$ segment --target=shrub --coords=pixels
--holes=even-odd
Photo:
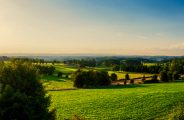
[[[58,76],[59,78],[62,77],[63,73],[62,72],[58,72]]]
[[[117,74],[113,73],[111,75],[111,79],[112,81],[116,81],[118,78]]]
[[[119,71],[120,70],[120,66],[115,64],[115,65],[112,66],[112,71]]]
[[[85,88],[99,86],[109,85],[111,82],[109,78],[109,76],[107,72],[97,71],[79,71],[75,72],[73,76],[74,76],[74,86],[80,88]]]
[[[179,72],[175,71],[174,73],[173,71],[173,80],[178,80],[180,77]]]
[[[125,80],[130,80],[130,77],[128,73],[125,75]]]
[[[65,78],[69,78],[69,74],[65,74]]]
[[[167,71],[168,80],[173,80],[173,74],[170,70],[168,73]]]
[[[159,83],[158,77],[155,73],[155,75],[153,75],[151,80],[145,80],[144,82],[145,84],[154,83]]]
[[[35,66],[39,71],[40,74],[52,75],[54,73],[55,69],[55,67],[53,66],[49,66],[39,65],[35,65]]]
[[[146,79],[145,75],[143,75],[142,80],[143,83]]]
[[[37,69],[30,64],[26,63],[19,62],[16,62],[12,63],[7,64],[9,65],[4,65],[0,67],[0,86],[1,84],[0,91],[0,119],[3,120],[24,120],[22,119],[31,120],[54,120],[55,118],[55,111],[49,111],[48,106],[49,108],[50,102],[50,97],[46,96],[46,92],[41,84],[38,79],[38,74]]]
[[[164,82],[168,82],[168,78],[167,73],[166,71],[161,71],[160,74],[160,80]]]
[[[130,84],[134,84],[134,79],[131,79],[130,82]]]

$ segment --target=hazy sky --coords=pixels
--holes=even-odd
[[[17,53],[31,53],[40,54],[45,53],[52,54],[99,54],[122,55],[184,55],[184,0],[0,0],[0,54]]]

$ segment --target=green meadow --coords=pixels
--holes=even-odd
[[[170,113],[174,107],[179,102],[184,100],[184,81],[178,82],[167,83],[147,84],[134,85],[120,86],[113,86],[105,87],[90,89],[77,89],[73,87],[73,83],[70,77],[66,79],[64,75],[61,79],[57,77],[57,72],[71,73],[77,70],[77,68],[66,66],[60,65],[56,65],[56,73],[52,76],[42,76],[42,80],[43,84],[51,97],[52,103],[51,108],[55,108],[57,111],[57,119],[59,120],[70,119],[74,116],[78,116],[82,118],[94,120],[117,119],[124,120],[133,119],[138,120],[155,119],[162,118]],[[133,78],[142,77],[144,74],[140,73],[129,73],[130,77]],[[118,79],[123,79],[126,73],[122,72],[115,72],[118,76]],[[112,71],[108,71],[110,68],[106,69],[110,74],[115,73]],[[145,74],[147,76],[151,76],[151,74]],[[92,69],[99,69],[99,68],[94,68]],[[100,68],[101,70],[106,68]]]
[[[57,120],[71,119],[75,115],[79,116],[86,119],[100,120],[111,119],[118,119],[125,120],[132,119],[139,120],[154,119],[159,118],[168,114],[176,104],[184,99],[184,82],[180,82],[176,83],[167,83],[151,84],[147,84],[128,86],[120,86],[108,87],[92,89],[83,89],[63,91],[50,91],[49,93],[52,97],[52,107],[57,109]]]

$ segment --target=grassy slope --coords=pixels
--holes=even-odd
[[[134,86],[125,87],[121,86],[112,87],[97,89],[84,89],[68,91],[62,91],[48,92],[52,97],[52,107],[55,107],[57,110],[57,116],[58,120],[66,118],[70,118],[71,116],[76,114],[84,117],[88,119],[126,119],[136,119],[143,120],[156,118],[167,114],[174,104],[178,103],[178,101],[184,100],[184,82],[179,82],[177,83],[172,83],[150,84],[145,84]]]
[[[70,80],[66,78],[59,78],[55,75],[56,76],[43,76],[42,79],[43,85],[45,86],[46,90],[55,90],[66,89],[75,88],[73,86],[73,82]]]

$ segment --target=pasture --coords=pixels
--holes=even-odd
[[[73,87],[73,83],[71,79],[71,75],[69,75],[69,78],[65,78],[65,74],[71,74],[76,71],[77,71],[78,68],[76,67],[67,66],[62,64],[60,65],[61,64],[57,64],[53,66],[56,68],[54,75],[45,75],[41,76],[42,81],[44,86],[45,86],[46,90],[58,90],[67,89],[71,89],[75,88]],[[124,79],[127,72],[121,72],[109,71],[112,69],[108,67],[96,67],[94,68],[83,68],[83,70],[100,70],[107,71],[109,74],[110,76],[112,73],[116,73],[118,77],[118,79]],[[153,75],[151,74],[135,73],[129,73],[130,78],[133,79],[131,78],[136,78],[143,77],[144,74],[145,76],[145,77]],[[58,78],[57,75],[58,72],[62,72],[63,73],[63,77],[62,78]]]
[[[142,120],[159,118],[160,117],[167,115],[178,102],[184,100],[184,82],[178,82],[174,83],[167,83],[151,84],[147,84],[128,86],[120,86],[108,87],[92,89],[82,89],[66,91],[50,91],[49,93],[52,97],[52,107],[56,108],[57,112],[57,119],[59,120],[68,119],[75,115],[77,115],[89,119],[101,120],[108,119],[137,119]]]
[[[105,87],[90,89],[77,89],[73,87],[73,82],[70,77],[66,79],[64,75],[61,79],[57,77],[57,72],[61,72],[65,74],[71,73],[77,70],[77,68],[73,67],[60,65],[56,65],[56,70],[54,75],[50,76],[42,76],[42,80],[43,84],[51,97],[52,103],[51,108],[55,108],[57,111],[57,120],[71,119],[72,117],[76,115],[86,119],[98,120],[113,119],[140,119],[138,120],[153,119],[160,118],[169,114],[170,112],[176,104],[184,99],[184,82],[167,83],[149,84],[132,85],[122,86],[113,86]],[[118,79],[124,79],[126,72],[118,72],[110,71],[109,67],[108,69],[109,76],[110,75],[115,72],[118,76]],[[143,77],[144,73],[129,73],[130,77],[131,78]],[[85,70],[94,69],[106,69],[104,68],[85,68]],[[145,74],[147,76],[151,76],[151,74]]]

